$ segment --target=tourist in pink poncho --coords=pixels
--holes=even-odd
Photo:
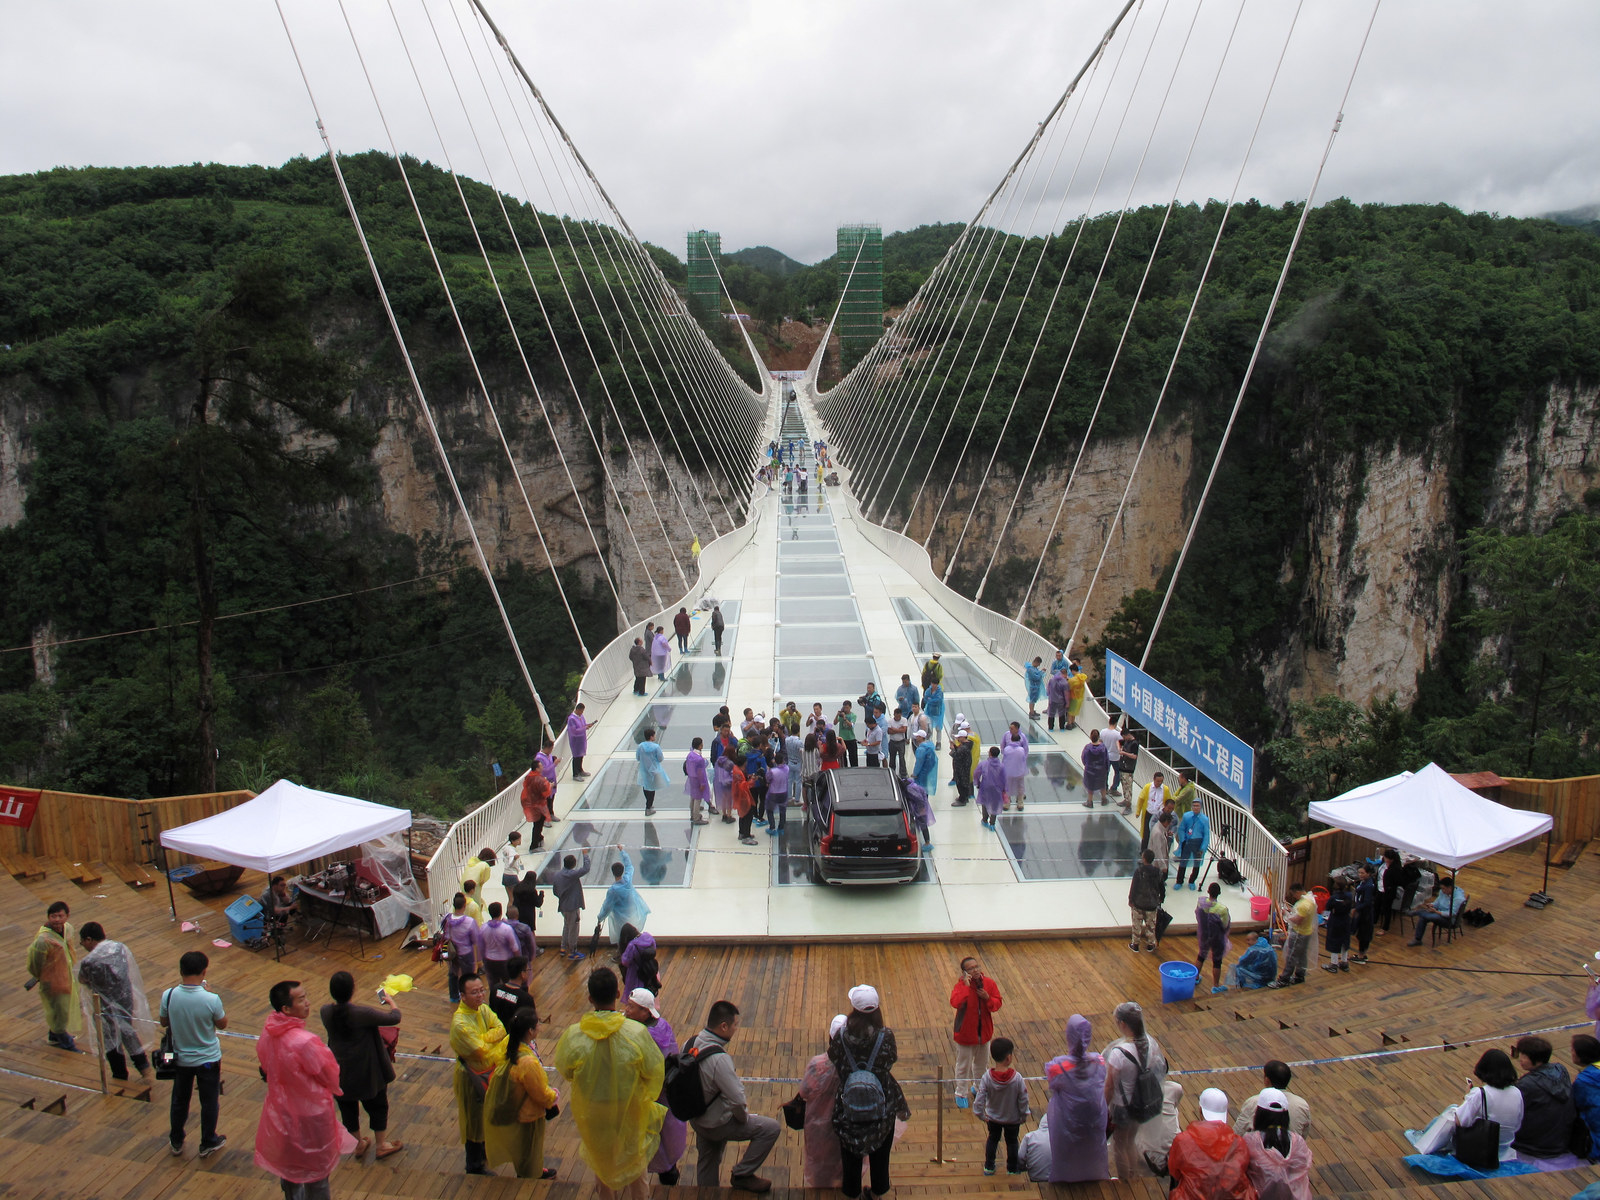
[[[323,1041],[305,1027],[311,1008],[303,986],[286,980],[272,986],[269,999],[274,1010],[265,1023],[257,1047],[258,1060],[268,1083],[255,1141],[254,1163],[283,1181],[285,1194],[303,1195],[309,1199],[329,1196],[327,1181],[341,1156],[355,1150],[358,1141],[340,1123],[335,1097],[340,1095],[338,1062]]]
[[[842,1150],[832,1123],[832,1116],[839,1085],[837,1072],[825,1052],[812,1058],[807,1066],[798,1092],[805,1102],[803,1186],[807,1188],[838,1189],[842,1184]],[[829,1028],[830,1043],[844,1025],[846,1018],[840,1013],[833,1018]]]

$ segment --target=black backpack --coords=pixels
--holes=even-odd
[[[1148,1064],[1146,1054],[1136,1058],[1123,1047],[1119,1047],[1122,1054],[1137,1065],[1138,1070],[1130,1099],[1125,1108],[1130,1119],[1140,1124],[1153,1119],[1161,1114],[1164,1100],[1161,1077]]]
[[[842,1122],[854,1125],[868,1125],[880,1122],[888,1115],[887,1099],[882,1083],[873,1072],[872,1068],[885,1036],[885,1031],[880,1030],[865,1065],[858,1065],[847,1044],[841,1039],[840,1044],[850,1068],[840,1088],[838,1099]]]
[[[664,1088],[667,1105],[673,1116],[686,1121],[702,1116],[710,1105],[701,1082],[701,1067],[706,1059],[725,1052],[722,1047],[713,1045],[703,1048],[691,1048],[677,1055],[667,1067]]]

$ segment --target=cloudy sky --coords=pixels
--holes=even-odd
[[[686,229],[719,229],[726,249],[765,242],[809,263],[830,253],[838,222],[879,221],[886,231],[973,216],[1121,6],[1116,0],[816,0],[812,1],[488,0],[490,10],[556,114],[636,232],[681,254]],[[1435,201],[1523,216],[1600,202],[1600,2],[1567,0],[1520,5],[1472,0],[1383,0],[1319,195],[1392,202]],[[8,118],[0,174],[91,164],[267,163],[321,152],[309,101],[273,0],[76,0],[27,5],[12,0],[0,42],[0,103]],[[1078,125],[1045,147],[1058,191],[1081,161],[1065,210],[1228,194],[1284,44],[1284,66],[1244,176],[1243,191],[1274,202],[1305,195],[1371,11],[1369,0],[1306,0],[1290,38],[1291,0],[1248,0],[1224,59],[1239,0],[1146,0],[1078,98]],[[464,35],[446,0],[392,0],[409,39],[402,45],[386,2],[345,0],[359,42],[401,149],[438,162],[447,150],[460,170],[519,192],[510,157],[474,150],[470,128],[451,117],[450,79],[428,63]],[[334,0],[282,0],[332,137],[341,151],[388,144]],[[442,150],[404,56],[411,47],[443,130]],[[430,12],[442,42],[428,44]]]

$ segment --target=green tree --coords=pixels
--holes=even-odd
[[[503,687],[496,687],[481,713],[466,715],[464,722],[465,729],[477,738],[489,762],[500,764],[507,774],[521,770],[531,758],[528,746],[528,722],[522,710],[510,697]]]
[[[364,705],[345,677],[340,675],[313,691],[301,702],[295,713],[295,757],[300,773],[311,786],[326,787],[342,776],[369,764],[374,747],[371,727]]]
[[[1416,765],[1417,752],[1410,739],[1408,718],[1393,696],[1375,700],[1368,709],[1329,693],[1308,702],[1295,702],[1291,707],[1291,733],[1267,743],[1265,750],[1281,779],[1293,790],[1288,795],[1274,798],[1274,807],[1289,813],[1303,815],[1306,804],[1325,800],[1361,784],[1384,778]]]

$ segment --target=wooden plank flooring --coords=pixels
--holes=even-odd
[[[1543,855],[1521,850],[1498,856],[1462,874],[1473,903],[1495,913],[1496,923],[1447,945],[1408,950],[1401,928],[1373,943],[1374,964],[1283,991],[1234,992],[1161,1006],[1158,962],[1192,952],[1188,938],[1169,941],[1158,956],[1133,954],[1120,938],[917,943],[908,941],[746,946],[662,946],[663,1010],[683,1042],[696,1033],[711,1001],[730,998],[743,1012],[732,1050],[756,1111],[776,1114],[856,982],[877,985],[901,1049],[898,1069],[915,1115],[892,1166],[897,1192],[909,1197],[1038,1195],[1035,1184],[979,1174],[983,1131],[968,1114],[945,1107],[943,1147],[935,1145],[936,1107],[953,1064],[948,997],[962,953],[978,954],[1005,996],[996,1029],[1017,1043],[1019,1065],[1030,1075],[1061,1050],[1066,1017],[1081,1011],[1095,1023],[1097,1044],[1110,1039],[1110,1010],[1123,999],[1139,999],[1185,1088],[1182,1121],[1198,1117],[1195,1098],[1206,1085],[1222,1087],[1236,1104],[1259,1089],[1259,1064],[1273,1057],[1298,1063],[1294,1088],[1313,1104],[1314,1185],[1319,1196],[1567,1197],[1600,1174],[1597,1170],[1497,1181],[1486,1188],[1430,1181],[1402,1165],[1404,1129],[1422,1125],[1459,1094],[1481,1050],[1523,1031],[1582,1022],[1583,981],[1580,963],[1593,953],[1592,913],[1600,883],[1600,855],[1587,855],[1550,878],[1555,904],[1540,912],[1520,905],[1542,879]],[[349,969],[366,997],[390,971],[413,974],[418,990],[403,998],[402,1053],[442,1057],[404,1057],[391,1096],[391,1129],[408,1150],[382,1164],[341,1165],[334,1188],[340,1197],[494,1197],[548,1193],[557,1200],[588,1200],[593,1181],[577,1161],[574,1127],[565,1119],[551,1126],[546,1154],[562,1175],[555,1185],[462,1178],[446,1041],[449,1011],[442,970],[392,937],[359,953],[353,936],[309,945],[296,933],[282,965],[267,953],[211,946],[229,938],[221,911],[239,892],[202,902],[178,890],[178,916],[199,921],[200,932],[183,934],[169,918],[165,885],[136,890],[125,881],[132,872],[95,866],[79,885],[46,862],[43,880],[0,875],[0,947],[18,964],[51,899],[67,899],[75,926],[93,918],[136,950],[154,1005],[184,950],[202,948],[213,960],[207,977],[231,1014],[230,1034],[255,1034],[267,1014],[266,991],[277,978],[302,978],[320,1003],[332,971]],[[249,1037],[225,1037],[224,1151],[202,1163],[193,1159],[194,1128],[184,1160],[166,1154],[166,1085],[157,1085],[153,1104],[98,1096],[98,1077],[96,1062],[47,1047],[37,999],[17,988],[0,991],[0,1046],[14,1075],[0,1075],[0,1097],[14,1117],[0,1132],[7,1167],[0,1196],[271,1197],[280,1192],[251,1162],[253,1134],[263,1094]],[[570,964],[550,952],[535,962],[533,991],[550,1022],[543,1049],[584,1009],[583,986],[591,962]],[[800,1200],[802,1140],[786,1131],[766,1168],[785,1200]],[[1157,1197],[1165,1191],[1156,1181],[1137,1180],[1069,1189],[1084,1197]],[[66,1112],[59,1117],[15,1106],[64,1097]],[[1037,1081],[1030,1093],[1036,1120],[1048,1098]],[[263,881],[247,873],[240,891],[253,895]],[[680,1187],[669,1200],[700,1200]],[[1552,1034],[1563,1059],[1568,1035]],[[683,1179],[693,1181],[691,1148]]]

